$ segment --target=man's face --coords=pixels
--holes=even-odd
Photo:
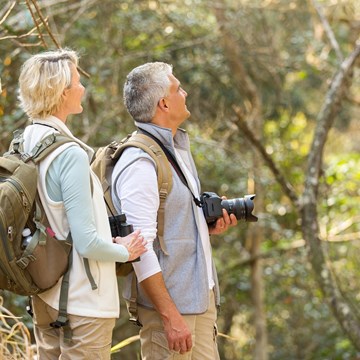
[[[169,110],[170,119],[175,121],[179,125],[185,121],[190,115],[190,113],[186,106],[186,99],[187,95],[186,91],[182,88],[179,80],[175,76],[171,74],[169,77],[171,85],[170,84],[169,94],[166,98],[166,102],[168,106]]]

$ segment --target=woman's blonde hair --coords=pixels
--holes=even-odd
[[[30,118],[38,118],[42,119],[53,114],[61,107],[63,91],[71,86],[72,73],[71,72],[71,63],[77,68],[78,60],[78,56],[75,51],[67,49],[59,49],[61,50],[50,51],[34,55],[27,60],[22,66],[19,81],[19,94],[20,106]]]

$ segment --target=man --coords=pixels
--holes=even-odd
[[[142,257],[141,263],[134,263],[138,284],[138,316],[142,326],[140,333],[142,357],[146,360],[175,359],[219,359],[216,342],[216,307],[219,303],[219,291],[215,269],[212,261],[209,234],[218,234],[224,231],[231,225],[237,225],[236,217],[223,210],[223,218],[218,219],[212,227],[208,228],[201,208],[195,203],[194,198],[199,198],[200,186],[195,165],[191,156],[189,142],[186,132],[178,127],[191,115],[186,106],[187,93],[182,88],[179,81],[172,73],[172,67],[164,62],[146,63],[129,72],[124,88],[124,101],[127,108],[141,132],[149,133],[160,141],[176,160],[185,178],[185,184],[172,166],[173,187],[167,198],[165,206],[164,235],[166,254],[160,247],[156,234],[156,223],[159,199],[155,164],[147,154],[138,148],[127,148],[116,165],[112,176],[113,200],[118,212],[120,208],[126,213],[128,221],[133,224],[135,229],[140,228],[147,243],[148,250]],[[124,294],[128,300],[130,296],[131,279],[127,279]]]

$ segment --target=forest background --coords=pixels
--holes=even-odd
[[[359,254],[360,238],[359,191],[360,175],[359,111],[360,103],[360,2],[356,0],[127,0],[32,0],[16,1],[0,0],[0,152],[6,151],[15,128],[24,127],[28,120],[17,104],[17,82],[21,65],[31,54],[59,47],[76,49],[81,55],[82,80],[87,89],[83,112],[68,123],[75,134],[95,148],[122,137],[135,129],[122,101],[122,88],[126,75],[133,67],[149,61],[170,62],[188,95],[187,103],[192,115],[184,126],[192,139],[192,149],[202,182],[202,189],[235,198],[256,192],[255,211],[260,220],[256,223],[242,222],[225,235],[212,238],[214,256],[218,269],[222,293],[219,320],[219,347],[222,360],[249,359],[262,360],[355,359],[360,357]],[[28,340],[32,321],[25,311],[26,298],[3,292],[1,312],[1,346],[11,348],[11,336],[23,336]],[[137,335],[137,329],[129,324],[126,310],[122,303],[122,313],[114,332],[114,344]],[[139,341],[129,341],[129,345],[113,355],[113,359],[139,359]],[[4,316],[10,313],[22,318],[11,320]],[[16,351],[27,351],[20,344]]]

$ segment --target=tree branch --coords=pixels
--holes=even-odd
[[[245,104],[249,106],[248,111],[248,116],[251,120],[258,119],[261,114],[262,105],[262,101],[257,87],[244,65],[243,56],[240,48],[238,45],[236,40],[233,35],[232,29],[227,26],[228,22],[224,12],[226,8],[222,1],[217,5],[224,5],[214,7],[214,11],[220,28],[221,39],[223,48],[228,62],[233,73],[233,77],[238,80],[237,87],[242,94],[248,99]]]
[[[310,197],[316,200],[322,164],[322,156],[329,131],[340,108],[343,97],[347,88],[346,80],[360,54],[360,39],[359,39],[354,50],[342,63],[337,73],[334,77],[332,81],[324,102],[317,118],[317,124],[310,152],[309,157],[304,196],[305,203],[315,201],[308,198]]]
[[[37,20],[36,19],[33,11],[31,7],[30,0],[26,0],[26,4],[28,9],[30,13],[34,23],[38,31],[38,34],[40,38],[40,40],[42,44],[46,49],[47,47],[47,45],[43,36],[40,29],[40,25],[39,25]]]
[[[258,151],[261,155],[264,161],[268,166],[272,172],[275,178],[282,188],[285,193],[295,206],[298,207],[299,200],[297,195],[293,187],[286,179],[274,162],[273,160],[266,151],[261,142],[257,139],[255,135],[249,127],[245,119],[242,111],[239,107],[233,106],[233,109],[237,117],[238,121],[238,125],[244,133],[247,140],[249,140],[252,144]]]
[[[340,64],[343,60],[343,55],[340,49],[340,47],[325,15],[322,7],[318,4],[316,0],[312,0],[313,5],[316,10],[318,14],[326,34],[329,40],[331,45],[335,52],[339,62]]]
[[[60,45],[52,33],[50,28],[46,20],[43,16],[41,11],[38,5],[36,0],[29,0],[31,1],[34,6],[39,17],[44,26],[53,42],[59,50],[61,47]],[[36,25],[36,22],[35,23]]]
[[[48,34],[55,45],[57,49],[61,49],[62,47],[53,34],[48,24],[48,23],[47,19],[43,16],[40,8],[37,3],[37,0],[30,0],[26,0],[27,5],[31,14],[33,20],[35,24],[38,29],[39,35],[43,44],[44,47],[47,48],[47,44],[46,44],[38,25],[38,23],[31,8],[31,6],[30,1],[32,3],[41,22],[44,26]],[[88,78],[90,78],[90,75],[84,70],[80,67],[78,66],[77,68],[79,72]]]
[[[329,236],[326,240],[326,241],[331,242],[338,242],[336,243],[343,242],[359,240],[360,238],[360,232],[353,232],[355,233],[350,233],[339,235],[329,235]]]
[[[16,4],[16,0],[15,2],[14,0],[12,4],[10,4],[9,8],[6,12],[2,18],[1,20],[0,18],[0,25],[5,21],[6,21],[7,18]]]
[[[29,31],[25,34],[19,35],[11,35],[5,36],[0,38],[0,40],[13,39],[21,39],[29,36],[32,35],[37,28],[35,27]]]

